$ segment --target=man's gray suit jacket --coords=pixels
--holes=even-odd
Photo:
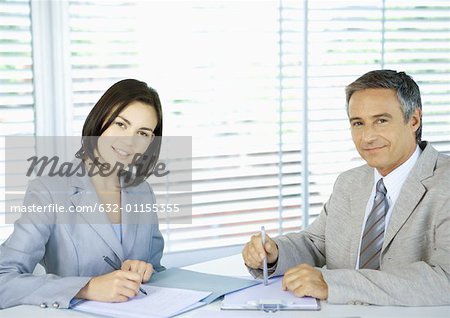
[[[373,169],[366,165],[342,173],[336,180],[332,194],[321,213],[313,223],[303,231],[274,238],[279,250],[279,257],[276,265],[271,268],[271,276],[283,275],[287,269],[302,263],[307,263],[320,269],[328,286],[328,302],[341,304],[346,303],[366,303],[380,305],[399,305],[410,306],[433,305],[450,305],[450,157],[440,154],[429,144],[423,141],[420,145],[423,151],[406,180],[393,209],[391,218],[387,228],[381,253],[381,270],[355,269],[366,207],[374,182]],[[249,270],[256,278],[262,275],[260,270]]]

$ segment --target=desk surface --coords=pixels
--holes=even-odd
[[[322,310],[315,312],[310,312],[302,311],[300,316],[297,311],[291,312],[266,313],[247,311],[220,311],[220,300],[209,305],[178,316],[180,318],[223,318],[265,317],[269,318],[276,317],[284,317],[321,318],[396,318],[450,318],[450,306],[430,307],[388,307],[356,305],[330,305],[325,302],[321,303]],[[185,267],[187,269],[213,274],[248,277],[248,273],[242,262],[241,255],[232,256]],[[43,318],[62,317],[95,317],[95,316],[71,310],[50,308],[42,309],[36,306],[19,306],[7,309],[0,310],[0,318],[30,317]]]

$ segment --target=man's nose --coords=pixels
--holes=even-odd
[[[370,143],[376,140],[377,136],[377,134],[375,130],[372,126],[368,125],[363,128],[362,137],[364,142]]]

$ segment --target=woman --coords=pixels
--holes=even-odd
[[[151,174],[159,155],[163,125],[161,105],[157,92],[139,80],[127,79],[119,82],[110,87],[96,104],[86,119],[83,129],[82,147],[77,153],[72,166],[84,168],[76,173],[61,177],[42,176],[30,181],[24,200],[24,206],[57,204],[74,213],[44,213],[22,216],[15,224],[13,233],[0,248],[0,308],[24,304],[34,304],[43,307],[67,308],[79,299],[85,299],[109,302],[123,302],[139,293],[140,284],[149,280],[153,270],[164,269],[160,264],[164,243],[158,227],[157,216],[153,213],[129,213],[134,205],[155,203],[153,191],[145,180]],[[39,276],[31,274],[37,263],[42,263],[47,273]],[[114,270],[102,257],[106,256],[121,269]]]

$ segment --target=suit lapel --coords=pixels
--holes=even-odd
[[[363,175],[358,178],[359,180],[354,183],[355,187],[351,189],[353,189],[351,193],[351,221],[352,225],[351,229],[352,233],[350,233],[351,242],[350,261],[350,267],[355,268],[357,260],[359,250],[359,246],[361,234],[363,228],[363,224],[365,216],[365,212],[370,195],[372,190],[373,184],[373,169],[367,167],[367,170],[365,170]]]
[[[420,182],[410,175],[405,182],[401,190],[401,193],[397,200],[392,212],[391,218],[388,225],[385,235],[383,244],[382,251],[383,252],[412,213],[417,205],[420,201],[425,193],[425,188]]]
[[[74,206],[80,209],[84,207],[97,207],[97,211],[90,213],[78,213],[92,228],[112,250],[120,260],[122,262],[124,259],[124,253],[121,245],[116,235],[106,214],[104,213],[100,213],[98,209],[98,205],[100,201],[93,186],[90,181],[89,176],[86,175],[82,177],[71,176],[71,181],[73,187],[79,188],[77,192],[71,196],[71,201]]]
[[[385,235],[382,250],[382,254],[386,249],[390,243],[417,206],[426,192],[426,188],[423,184],[423,181],[433,175],[438,156],[438,152],[427,143],[425,141],[419,145],[423,150],[415,165],[411,171],[402,188],[400,194],[394,207],[392,213]]]

